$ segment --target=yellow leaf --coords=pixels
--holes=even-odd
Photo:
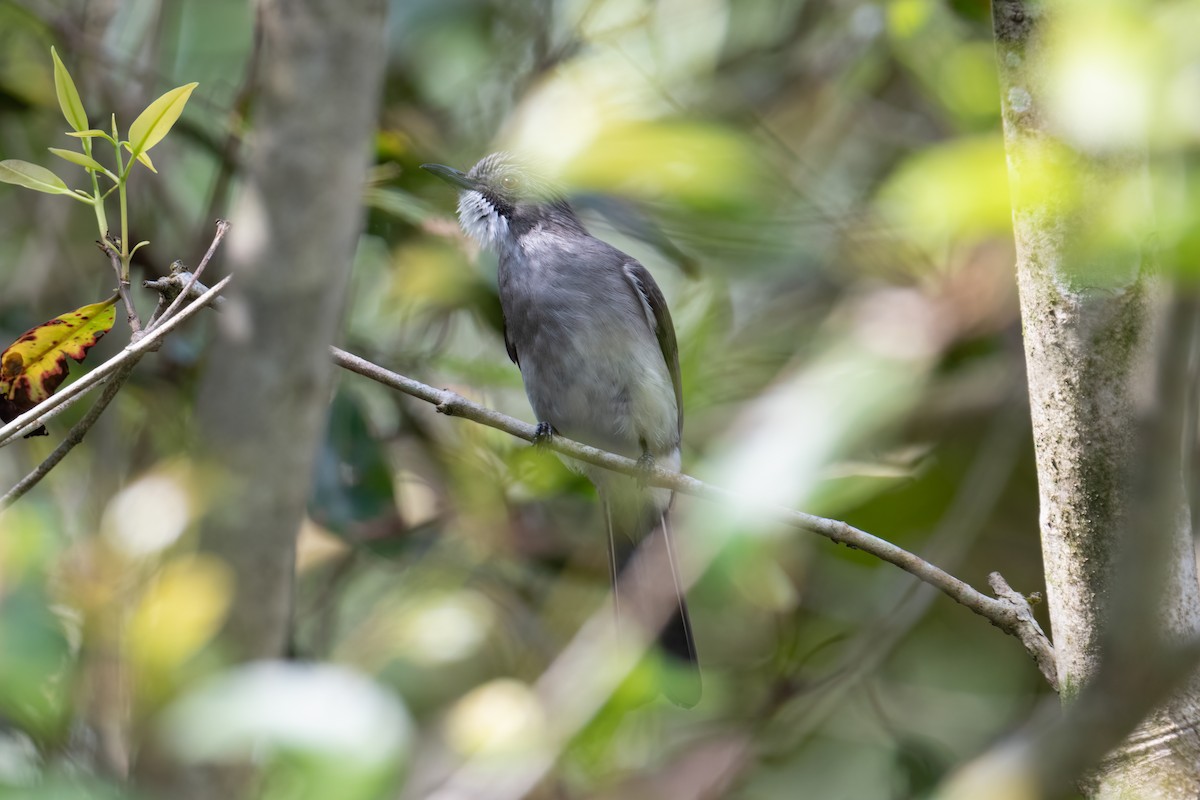
[[[68,357],[81,363],[90,348],[110,330],[115,321],[116,296],[106,301],[82,307],[31,328],[0,354],[0,420],[10,421],[50,396],[68,375]]]

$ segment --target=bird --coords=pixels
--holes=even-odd
[[[537,419],[535,443],[560,435],[638,460],[645,471],[655,465],[678,471],[683,423],[683,403],[677,338],[665,297],[649,271],[633,257],[590,234],[560,190],[512,154],[499,152],[486,155],[466,173],[438,163],[421,167],[458,188],[458,218],[463,231],[481,247],[496,253],[498,285],[507,353],[519,368],[528,400]],[[603,509],[608,537],[609,567],[619,628],[624,612],[640,612],[648,595],[670,606],[670,616],[657,635],[660,647],[680,668],[658,688],[669,700],[682,707],[693,707],[702,696],[699,662],[670,526],[671,490],[649,487],[644,479],[588,465],[578,466],[595,486]],[[633,587],[624,609],[619,586]],[[638,548],[657,557],[632,558]]]

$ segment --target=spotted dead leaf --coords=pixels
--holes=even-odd
[[[9,422],[47,398],[59,387],[68,375],[68,357],[81,363],[90,348],[111,329],[115,321],[116,296],[106,301],[85,306],[50,320],[27,331],[0,354],[0,421]],[[40,428],[29,435],[45,435],[45,428]]]

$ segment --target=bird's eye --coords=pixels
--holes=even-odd
[[[506,175],[501,180],[501,185],[508,190],[514,190],[520,186],[520,180],[516,176],[510,175]]]

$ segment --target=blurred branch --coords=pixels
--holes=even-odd
[[[1010,589],[997,572],[992,574],[993,587],[1003,594],[998,598],[988,597],[965,582],[894,544],[840,521],[819,517],[783,507],[748,509],[753,513],[781,524],[823,536],[836,543],[866,552],[903,569],[988,620],[1003,631],[1018,638],[1051,686],[1058,689],[1053,648],[1033,616],[1026,599]],[[336,347],[331,349],[334,362],[339,366],[434,405],[439,413],[466,419],[495,428],[530,442],[534,442],[535,426],[474,403],[451,391],[437,389],[390,371]],[[746,501],[731,491],[657,466],[647,470],[636,461],[556,435],[546,445],[549,449],[596,466],[643,478],[651,485],[739,507],[746,507]]]

